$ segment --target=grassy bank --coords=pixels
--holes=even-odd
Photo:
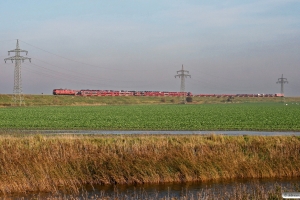
[[[25,94],[24,96],[25,106],[43,106],[64,105],[68,106],[85,105],[116,105],[139,104],[177,104],[181,103],[181,97],[129,97],[131,96],[101,97],[64,96],[46,95],[29,95]],[[263,102],[300,102],[300,97],[287,97],[283,98],[275,97],[267,97],[263,98],[251,97],[236,97],[233,99],[231,99],[229,103],[240,103]],[[223,103],[228,103],[228,97],[223,97],[219,98],[215,97],[193,97],[193,101],[192,104]],[[11,106],[12,102],[12,95],[4,94],[0,94],[0,107],[6,107]]]
[[[74,192],[78,192],[81,187],[86,184],[131,184],[154,183],[213,180],[222,179],[249,178],[280,177],[293,177],[300,176],[300,138],[295,136],[233,136],[211,135],[204,136],[196,135],[51,135],[11,135],[1,134],[0,139],[0,192],[5,194],[14,192],[43,191],[55,192],[62,189]]]

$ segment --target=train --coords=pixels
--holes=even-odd
[[[176,92],[158,91],[128,91],[120,90],[122,91],[112,90],[93,90],[85,89],[81,90],[63,89],[54,89],[53,91],[53,95],[67,95],[86,96],[192,96],[192,93],[190,92]]]
[[[197,97],[219,97],[217,98],[224,97],[284,97],[284,95],[280,93],[270,94],[193,94],[190,92],[180,92],[158,91],[131,91],[119,90],[121,91],[115,90],[96,90],[84,89],[80,90],[66,89],[53,89],[53,95],[63,95],[84,96],[169,96],[174,97],[178,96]]]

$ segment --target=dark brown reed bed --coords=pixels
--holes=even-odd
[[[87,184],[134,184],[195,181],[223,179],[247,178],[292,177],[300,176],[300,137],[292,136],[247,136],[201,135],[44,135],[38,134],[20,135],[9,135],[1,134],[0,139],[0,191],[3,195],[18,192],[45,192],[70,191],[78,194],[81,187]]]

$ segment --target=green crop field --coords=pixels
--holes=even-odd
[[[11,129],[43,130],[50,129],[67,129],[80,130],[84,129],[97,130],[254,130],[277,131],[300,131],[300,105],[295,103],[287,105],[280,103],[253,103],[251,104],[212,104],[190,105],[129,105],[107,106],[54,106],[32,107],[8,107],[0,109],[0,129],[4,130]]]

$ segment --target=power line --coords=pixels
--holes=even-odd
[[[15,39],[10,39],[12,40],[0,40],[1,44],[3,42],[15,41]]]
[[[62,69],[63,70],[67,71],[67,75],[66,73],[65,76],[71,76],[83,78],[83,76],[84,76],[89,79],[94,79],[98,81],[113,81],[130,82],[135,82],[137,81],[130,80],[128,81],[111,79],[111,78],[109,79],[97,76],[92,76],[92,75],[81,72],[80,71],[80,76],[77,75],[79,74],[73,71],[68,70],[56,65],[50,63],[33,57],[31,57],[38,61],[40,61],[46,64],[54,67],[58,67]],[[31,64],[37,66],[46,70],[54,72],[54,73],[59,74],[63,73],[64,72],[58,71],[54,71],[56,70],[46,68],[36,64]],[[71,74],[72,73],[74,74]]]
[[[220,90],[225,90],[235,92],[241,92],[252,91],[252,89],[232,89],[232,86],[224,87],[221,87],[220,85],[216,84],[213,83],[215,82],[206,82],[202,80],[201,82],[200,80],[193,78],[195,79],[191,79],[192,82],[204,84],[209,85],[211,86],[206,86],[206,88],[208,88]],[[222,84],[222,86],[224,86],[224,84]]]
[[[290,85],[285,87],[290,88],[297,90],[299,90],[299,86],[298,85],[290,84],[288,84]]]
[[[64,59],[67,60],[81,64],[86,65],[97,68],[99,69],[99,68],[107,70],[118,71],[157,71],[154,69],[149,70],[135,69],[120,69],[104,67],[94,65],[90,64],[75,60],[59,55],[43,49],[30,44],[25,42],[21,40],[19,40],[26,44],[40,50],[53,55]]]
[[[44,71],[36,71],[32,69],[28,68],[23,68],[23,69],[32,73],[34,73],[38,75],[43,75],[41,76],[51,78],[57,80],[59,78],[61,80],[65,80],[71,82],[78,83],[82,83],[95,86],[99,86],[99,84],[98,83],[94,83],[89,80],[90,81],[85,80],[81,80],[77,78],[73,78],[69,76],[66,76],[62,73],[51,73]],[[37,66],[39,65],[32,64],[32,65]]]
[[[228,78],[223,76],[218,76],[210,74],[205,73],[201,71],[201,72],[199,70],[192,67],[195,71],[200,72],[201,74],[209,76],[220,79],[220,78],[223,79],[228,80],[232,80],[232,78]]]
[[[25,70],[31,73],[54,79],[64,80],[70,82],[74,83],[78,83],[91,86],[95,86],[99,88],[99,84],[105,87],[116,87],[121,88],[125,85],[121,83],[121,85],[109,84],[108,85],[107,80],[111,80],[109,79],[104,80],[93,76],[90,76],[89,78],[81,76],[83,74],[70,74],[65,72],[57,71],[32,63],[26,64],[25,62],[25,65],[30,66],[28,67],[22,69]],[[139,87],[154,86],[151,84],[138,84]],[[137,81],[122,81],[117,80],[113,82],[135,82]],[[43,71],[36,71],[37,67],[43,69]],[[156,84],[162,84],[162,82],[156,82]],[[29,68],[31,66],[34,66],[34,69]],[[136,87],[136,83],[132,83],[135,85]]]

